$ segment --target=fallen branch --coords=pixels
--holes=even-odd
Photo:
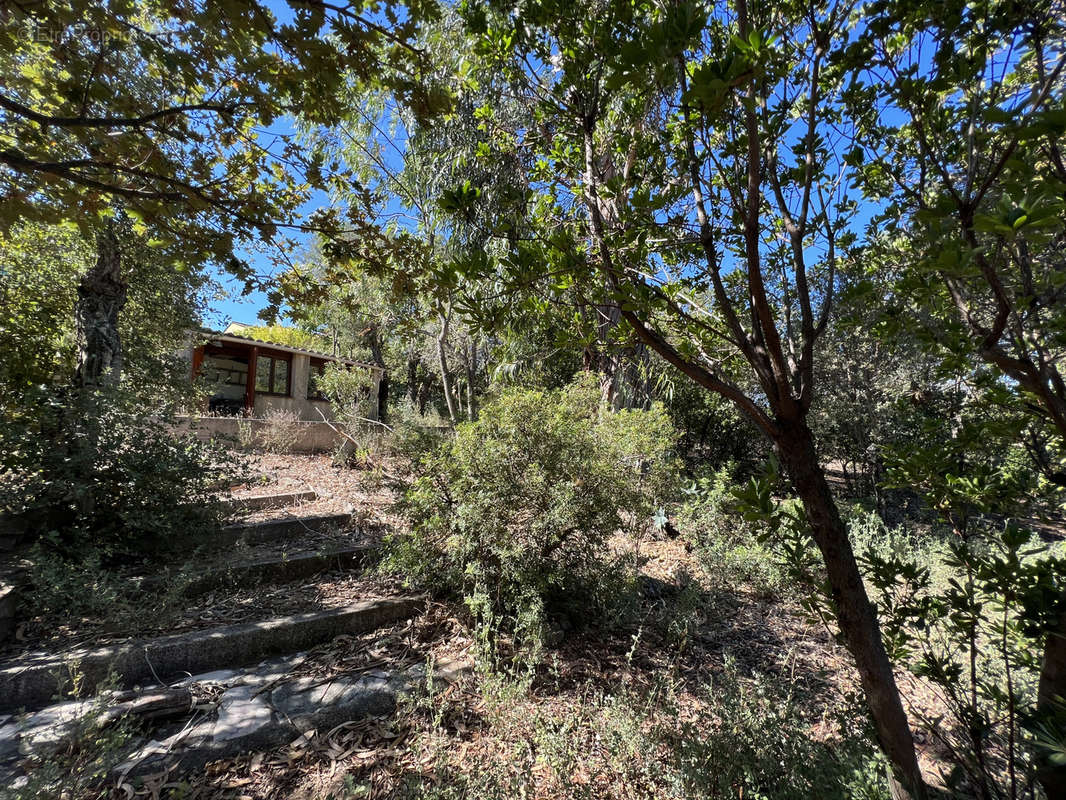
[[[324,424],[355,447],[362,450],[364,446],[345,431],[332,424],[325,416],[320,408],[315,408],[316,412],[320,415]],[[393,481],[400,482],[399,478],[385,470],[383,466],[377,464],[377,467],[384,476]],[[377,424],[385,428],[391,432],[395,432],[393,428],[379,421],[366,418],[356,418],[364,421]],[[364,458],[369,467],[373,468],[375,465],[369,455],[365,455]]]
[[[118,702],[105,709],[97,724],[102,727],[120,718],[133,717],[144,720],[157,720],[182,716],[192,710],[195,703],[192,692],[187,688],[168,688],[136,696],[124,702]],[[119,695],[118,699],[125,698],[128,694]]]

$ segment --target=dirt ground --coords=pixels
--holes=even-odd
[[[838,735],[840,716],[853,712],[857,681],[847,653],[825,628],[805,618],[795,601],[715,588],[685,541],[649,539],[616,543],[636,548],[641,558],[641,598],[637,619],[622,629],[567,631],[550,651],[522,697],[507,700],[507,728],[488,673],[482,670],[462,605],[435,603],[417,619],[361,636],[341,637],[309,653],[305,669],[322,676],[337,668],[402,667],[428,658],[437,663],[458,660],[474,663],[476,669],[456,683],[436,688],[431,698],[415,698],[391,718],[371,718],[299,738],[287,747],[216,762],[197,775],[152,775],[140,785],[109,789],[111,796],[247,799],[257,798],[404,797],[413,775],[423,785],[450,781],[439,765],[469,770],[471,781],[486,763],[508,762],[507,749],[516,748],[512,761],[517,765],[531,745],[523,740],[521,719],[592,719],[600,711],[590,698],[655,697],[668,682],[672,706],[650,712],[648,725],[704,719],[708,687],[727,669],[743,677],[761,675],[800,697],[811,739],[831,741]],[[384,577],[346,573],[327,574],[282,586],[216,591],[187,603],[172,616],[145,623],[146,614],[62,624],[35,618],[25,622],[15,649],[44,642],[67,645],[250,621],[269,616],[343,605],[359,599],[397,594],[403,586]],[[313,488],[320,497],[300,506],[256,512],[254,519],[345,512],[380,531],[400,523],[391,507],[395,496],[382,479],[371,472],[335,467],[327,456],[263,455],[249,456],[249,466],[262,477],[232,491],[236,497]],[[590,797],[626,797],[636,792],[629,771],[608,758],[588,775]],[[901,675],[901,688],[915,708],[935,709],[940,701],[915,679]],[[558,797],[560,776],[545,766],[545,773],[525,777],[535,797]],[[941,769],[939,754],[919,736],[923,766],[934,780]],[[590,753],[598,752],[594,724],[567,733],[585,741]],[[234,560],[289,546],[276,544],[223,555]],[[648,751],[644,768],[654,774],[656,753]]]
[[[372,471],[336,466],[329,455],[313,455],[254,453],[241,456],[253,478],[249,482],[233,487],[228,495],[237,498],[310,490],[316,491],[316,500],[304,501],[279,509],[265,509],[242,515],[242,520],[258,521],[289,516],[312,516],[341,513],[353,513],[362,521],[376,522],[383,525],[397,523],[396,517],[388,510],[395,498],[386,480],[376,477]]]
[[[175,594],[186,580],[203,572],[225,571],[229,565],[260,559],[283,558],[357,545],[372,545],[397,521],[391,509],[394,499],[392,491],[369,472],[333,466],[329,456],[256,454],[245,456],[252,475],[260,476],[221,496],[257,496],[313,489],[319,497],[313,501],[239,514],[238,523],[345,513],[353,515],[350,525],[307,531],[299,537],[253,545],[240,544],[220,550],[203,548],[171,557],[162,574],[155,565],[150,576],[137,566],[100,576],[100,591],[115,595],[107,611],[76,616],[39,613],[27,603],[12,639],[0,646],[0,659],[16,658],[29,651],[55,651],[87,645],[100,646],[132,639],[346,606],[358,600],[393,596],[403,591],[397,582],[348,571],[324,574],[283,586],[259,585],[220,588],[190,599]],[[146,592],[139,589],[147,579],[156,581]]]

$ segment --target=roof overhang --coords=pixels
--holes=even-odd
[[[383,367],[351,359],[331,355],[319,352],[241,336],[207,331],[201,331],[210,344],[225,343],[259,347],[265,349],[309,356],[316,359],[383,372]]]

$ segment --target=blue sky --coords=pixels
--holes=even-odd
[[[252,292],[244,296],[244,283],[220,271],[215,276],[226,292],[226,297],[211,301],[204,323],[209,327],[224,327],[230,320],[253,324],[259,322],[258,313],[268,305],[267,297],[261,292]],[[242,250],[239,254],[248,261],[257,275],[262,276],[274,275],[277,269],[267,253]],[[281,23],[292,20],[292,11],[285,0],[267,0],[267,4]],[[310,199],[300,210],[301,214],[306,214],[330,202],[328,196],[321,192],[315,192]],[[291,134],[295,132],[291,118],[281,118],[270,127],[270,133]],[[306,235],[295,234],[296,238],[306,241]]]
[[[213,300],[210,304],[204,324],[213,328],[222,328],[231,320],[255,325],[260,322],[258,313],[268,305],[267,295],[256,290],[245,295],[243,282],[219,270],[215,276],[225,291],[225,297]],[[248,261],[256,275],[261,277],[275,275],[280,268],[273,263],[268,253],[244,249],[238,254]],[[299,211],[303,215],[330,203],[328,196],[317,190]],[[270,128],[273,133],[293,133],[291,120],[279,120]],[[309,241],[309,235],[296,232],[287,234],[303,242]]]

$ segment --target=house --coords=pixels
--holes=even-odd
[[[204,343],[190,345],[186,354],[191,363],[191,378],[206,383],[209,390],[208,411],[221,415],[241,415],[262,418],[279,411],[294,413],[298,419],[312,421],[332,417],[329,402],[317,387],[315,376],[322,374],[328,364],[339,364],[351,369],[369,371],[370,387],[365,416],[376,419],[377,395],[382,375],[380,367],[316,350],[257,339],[250,335],[251,326],[231,322],[222,332],[202,331],[197,338]]]

